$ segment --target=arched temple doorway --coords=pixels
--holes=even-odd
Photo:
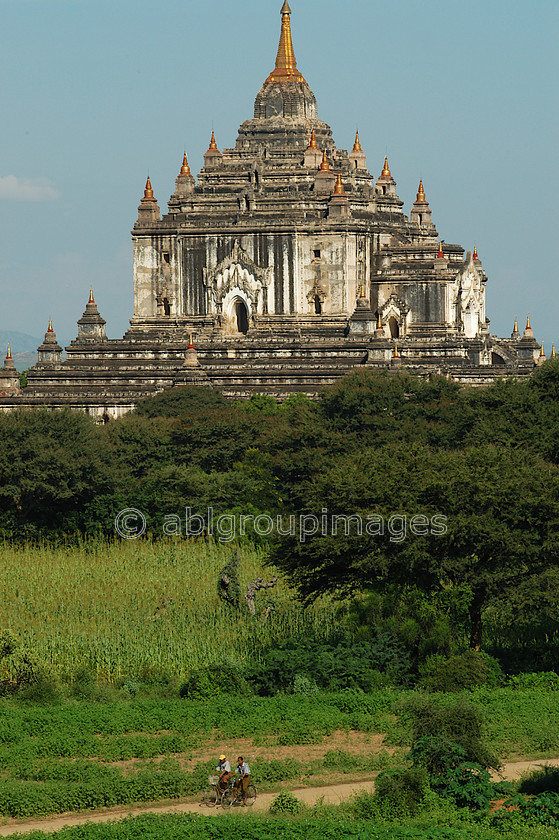
[[[317,293],[314,298],[314,306],[315,314],[319,314],[318,315],[322,314],[322,305],[321,300],[319,295]]]
[[[245,334],[248,332],[249,324],[247,307],[243,301],[237,298],[234,305],[234,312],[235,324],[238,332]]]
[[[399,326],[397,321],[395,317],[390,317],[388,322],[390,333],[391,338],[399,338]]]

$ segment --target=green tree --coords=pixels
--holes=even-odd
[[[381,449],[365,450],[348,458],[338,458],[332,466],[309,482],[299,514],[320,516],[323,509],[328,511],[328,529],[286,537],[277,542],[270,561],[286,572],[304,599],[310,600],[324,592],[354,593],[368,588],[384,592],[389,585],[407,586],[412,579],[416,587],[430,593],[454,589],[469,590],[469,630],[471,648],[481,648],[484,611],[492,602],[544,570],[559,565],[559,475],[556,467],[529,453],[490,446],[472,447],[466,450],[436,451],[424,446],[396,444]],[[363,530],[359,534],[354,520],[337,524],[337,533],[333,533],[332,516],[359,516]],[[377,517],[370,529],[366,523],[369,516]]]
[[[0,416],[0,515],[4,532],[11,536],[32,536],[39,533],[57,532],[75,532],[85,527],[87,506],[100,496],[112,492],[114,475],[109,459],[100,442],[100,430],[91,419],[84,414],[65,409],[53,412],[41,409],[20,410]]]

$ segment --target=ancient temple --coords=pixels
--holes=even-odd
[[[18,404],[72,405],[106,418],[129,411],[142,396],[185,383],[208,383],[237,398],[261,391],[281,398],[295,391],[311,394],[357,366],[392,367],[405,365],[424,375],[441,373],[459,381],[483,384],[502,374],[528,375],[544,356],[528,322],[522,335],[516,325],[510,339],[492,337],[485,309],[486,277],[478,253],[440,240],[422,180],[415,201],[406,215],[386,156],[378,178],[370,172],[358,132],[351,152],[337,147],[330,127],[319,118],[315,95],[297,66],[292,40],[290,8],[286,0],[281,11],[281,34],[275,65],[256,96],[253,118],[241,123],[234,147],[221,150],[213,131],[202,169],[194,178],[185,155],[163,216],[148,177],[132,233],[134,257],[134,311],[127,334],[117,341],[108,338],[92,292],[65,361],[51,324],[25,389],[17,394]]]

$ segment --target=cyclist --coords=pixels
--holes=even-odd
[[[251,772],[248,763],[244,761],[243,756],[239,756],[237,759],[238,764],[235,773],[236,775],[240,775],[240,779],[235,782],[235,788],[238,792],[239,788],[241,789],[243,801],[242,804],[246,805],[248,787],[251,781]]]
[[[217,786],[218,794],[222,794],[227,789],[230,777],[231,777],[231,767],[230,763],[226,758],[226,754],[221,754],[219,757],[219,762],[216,768],[216,772],[220,774]]]

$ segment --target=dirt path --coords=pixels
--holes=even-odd
[[[170,804],[143,806],[126,809],[107,809],[101,812],[94,812],[83,814],[70,814],[24,822],[12,820],[0,827],[0,837],[38,830],[46,832],[54,832],[66,826],[82,825],[88,822],[108,822],[148,813],[163,814],[196,813],[219,816],[222,812],[220,808],[202,808],[198,802],[179,802]],[[321,799],[327,804],[338,804],[356,792],[365,791],[372,792],[374,788],[374,777],[366,780],[320,787],[295,788],[291,792],[307,805],[313,805]],[[493,773],[494,780],[505,779],[511,781],[519,779],[521,775],[545,765],[552,766],[559,766],[559,758],[530,761],[521,761],[504,764],[500,773]],[[267,811],[277,792],[259,794],[252,810]]]

